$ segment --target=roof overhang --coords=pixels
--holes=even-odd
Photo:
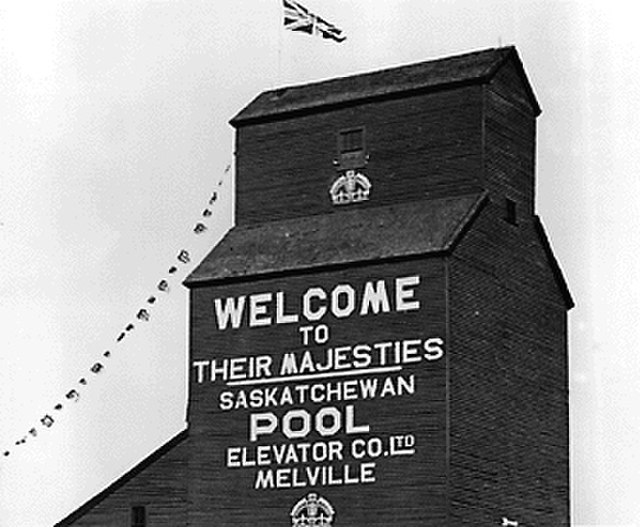
[[[447,252],[453,247],[488,198],[484,192],[475,194],[384,206],[355,208],[351,210],[340,209],[339,213],[310,216],[270,222],[254,226],[234,227],[185,280],[184,284],[191,288],[215,283],[263,278],[284,273],[314,271],[324,268],[376,261],[381,261]]]

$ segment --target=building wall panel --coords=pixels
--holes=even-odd
[[[365,126],[366,145],[369,161],[363,171],[372,182],[370,201],[357,206],[370,206],[418,199],[445,194],[455,195],[480,188],[482,157],[481,134],[482,88],[475,86],[381,102],[363,103],[357,106],[273,122],[242,127],[238,130],[236,146],[237,166],[237,222],[242,224],[335,211],[329,196],[329,188],[338,175],[333,163],[337,156],[337,135],[340,130],[360,126]]]
[[[506,196],[518,203],[520,209],[530,214],[534,211],[535,173],[535,147],[536,133],[534,109],[530,105],[522,86],[522,81],[516,73],[514,65],[506,64],[485,88],[485,110],[484,121],[485,137],[484,142],[486,187],[498,200]]]
[[[523,525],[550,527],[569,525],[568,442],[568,400],[565,308],[558,293],[557,285],[548,267],[543,264],[543,251],[538,244],[531,224],[515,227],[503,221],[498,207],[490,206],[482,214],[455,252],[450,265],[451,330],[450,343],[450,388],[451,448],[450,469],[452,517],[456,525],[492,524],[504,517],[519,521]]]
[[[443,262],[437,259],[391,264],[375,264],[336,271],[194,289],[192,293],[192,323],[189,421],[193,450],[190,467],[190,525],[195,527],[215,524],[246,526],[254,525],[258,516],[263,526],[279,526],[290,522],[289,514],[294,504],[309,492],[315,492],[329,500],[336,510],[336,525],[381,526],[399,522],[405,525],[430,525],[440,527],[446,523],[446,423],[445,360],[399,363],[390,355],[381,363],[378,347],[368,367],[392,366],[393,370],[372,372],[365,375],[343,376],[339,367],[329,370],[331,377],[263,384],[267,387],[325,386],[322,400],[311,401],[299,399],[265,407],[224,410],[220,404],[222,393],[232,391],[239,401],[239,387],[206,377],[199,383],[196,361],[267,354],[274,358],[273,378],[279,370],[277,365],[285,353],[303,354],[307,348],[313,353],[315,365],[324,363],[324,350],[345,346],[349,350],[359,344],[392,343],[388,349],[395,349],[395,342],[442,338],[444,343],[446,318]],[[363,291],[367,281],[384,280],[391,295],[394,278],[418,275],[420,282],[415,289],[419,309],[395,313],[391,299],[391,312],[337,318],[330,314],[315,324],[327,324],[331,338],[324,344],[303,345],[299,328],[309,323],[302,321],[292,324],[219,330],[213,314],[214,298],[282,291],[287,293],[286,313],[300,313],[300,299],[309,287],[321,287],[328,292],[338,285],[351,284],[356,291]],[[256,488],[258,468],[246,466],[238,467],[229,463],[229,447],[245,447],[252,453],[256,447],[294,445],[329,441],[339,444],[344,457],[325,462],[297,460],[291,463],[273,463],[265,468],[273,470],[295,468],[302,471],[319,467],[331,467],[338,473],[347,465],[358,470],[362,463],[375,463],[375,480],[348,484],[312,484],[296,487]],[[368,425],[369,431],[349,434],[343,427],[334,435],[323,436],[314,429],[304,438],[289,438],[283,435],[281,424],[274,432],[254,441],[250,439],[250,415],[267,411],[281,418],[291,410],[303,409],[314,415],[323,408],[333,407],[344,413],[349,405],[353,407],[356,425]],[[379,384],[376,396],[327,397],[326,383],[374,381]],[[382,396],[382,387],[388,382],[396,382],[399,377],[413,380],[416,392]],[[380,440],[384,448],[379,454],[357,458],[352,449],[355,441]],[[407,435],[415,439],[412,454],[400,455],[389,445],[393,437]],[[260,388],[253,383],[245,389]],[[349,365],[350,374],[358,370]]]

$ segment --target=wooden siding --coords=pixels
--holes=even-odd
[[[540,111],[514,50],[508,48],[496,54],[492,51],[448,61],[296,88],[263,94],[237,119],[237,225],[187,281],[190,290],[188,441],[166,451],[80,510],[65,525],[127,527],[132,505],[148,505],[150,526],[289,526],[292,506],[311,490],[328,499],[336,509],[336,525],[353,527],[399,525],[414,527],[499,525],[504,516],[525,526],[556,527],[569,526],[568,381],[566,310],[573,304],[535,212],[535,118]],[[277,362],[285,353],[314,352],[313,365],[326,348],[438,336],[445,339],[446,358],[426,365],[404,365],[401,373],[372,373],[370,378],[380,381],[405,372],[416,379],[416,395],[353,400],[357,424],[369,423],[372,430],[357,437],[416,434],[416,453],[408,457],[376,457],[376,482],[361,484],[254,490],[256,468],[227,466],[227,448],[250,446],[248,423],[251,412],[273,411],[279,418],[293,407],[315,412],[327,404],[307,401],[225,410],[220,405],[222,390],[238,393],[237,387],[197,377],[194,362],[268,355]],[[329,313],[322,321],[249,327],[245,316],[239,329],[217,330],[213,299],[284,291],[287,313],[300,313],[301,294],[313,285],[329,290],[338,284],[352,284],[358,291],[366,281],[420,275],[421,311],[337,318]],[[337,158],[337,132],[364,125],[368,163],[363,170],[373,184],[369,201],[345,207],[332,206],[327,190],[338,175],[332,161]],[[329,342],[306,347],[301,343],[300,326],[327,323],[331,333]],[[308,440],[284,438],[280,431],[259,443],[268,446],[336,439],[346,446],[352,438],[341,432],[328,438],[312,431]],[[518,205],[516,226],[505,222],[505,197]],[[419,93],[414,83],[444,82]],[[328,402],[343,412],[348,401]],[[324,464],[338,469],[343,460]],[[359,464],[349,452],[345,462]],[[273,303],[269,303],[266,315],[273,316]],[[303,469],[309,462],[289,463]]]
[[[332,161],[337,157],[336,143],[339,130],[357,126],[366,127],[366,148],[370,161],[363,171],[372,183],[370,201],[351,206],[364,207],[424,199],[441,195],[457,195],[479,190],[482,170],[481,123],[482,101],[482,86],[472,86],[448,91],[406,97],[402,99],[368,104],[275,122],[242,127],[238,130],[236,143],[237,169],[237,225],[323,213],[334,212],[339,209],[330,203],[329,188],[338,175]]]
[[[141,505],[146,507],[148,527],[179,527],[187,525],[187,460],[190,448],[185,431],[168,446],[167,452],[154,453],[148,458],[105,491],[105,496],[99,495],[56,526],[60,527],[131,527],[131,507]]]
[[[486,188],[495,199],[504,203],[504,198],[508,197],[517,203],[518,212],[530,215],[534,212],[535,176],[535,137],[536,133],[535,114],[522,84],[522,80],[516,71],[515,63],[509,62],[500,69],[489,84],[485,87],[484,140]]]
[[[406,366],[403,372],[415,373],[416,395],[378,399],[359,399],[353,402],[356,409],[356,423],[370,423],[372,436],[411,433],[416,435],[416,454],[408,458],[384,457],[376,459],[376,483],[347,486],[324,486],[308,488],[254,490],[255,471],[245,468],[226,468],[225,463],[226,448],[232,445],[248,445],[248,410],[222,411],[218,404],[221,387],[213,383],[198,383],[191,367],[189,417],[192,449],[189,496],[190,504],[189,525],[195,527],[215,525],[253,526],[259,517],[261,525],[274,527],[288,524],[290,510],[297,501],[311,490],[328,499],[337,511],[336,524],[355,527],[384,526],[399,522],[404,525],[441,527],[446,524],[446,471],[445,464],[446,422],[445,399],[445,360],[432,363]],[[444,270],[442,258],[391,264],[377,264],[306,276],[292,275],[285,278],[194,289],[191,293],[191,361],[216,358],[265,354],[281,357],[285,353],[303,350],[297,324],[217,331],[213,316],[213,298],[282,290],[288,294],[287,312],[298,312],[297,298],[310,286],[321,286],[329,290],[337,284],[351,283],[357,290],[368,280],[386,279],[417,274],[422,278],[417,290],[422,309],[413,312],[391,313],[337,319],[331,315],[325,321],[331,329],[331,338],[326,345],[309,347],[319,350],[335,346],[440,336],[444,338],[446,320],[444,286]],[[297,443],[280,435],[262,442],[268,444]],[[306,403],[304,407],[313,412],[328,403]],[[341,433],[333,437],[347,445],[352,437]],[[293,407],[267,408],[280,415]],[[307,441],[313,442],[324,439],[313,432]],[[329,404],[342,408],[348,403],[337,401]],[[358,464],[347,453],[344,462]],[[372,374],[371,378],[385,379],[384,374]]]
[[[566,331],[566,305],[531,222],[517,227],[507,224],[502,218],[500,207],[494,205],[485,208],[450,260],[449,282],[451,325],[449,364],[451,447],[450,470],[452,525],[497,524],[503,516],[535,527],[559,527],[569,525],[569,498],[568,401]]]

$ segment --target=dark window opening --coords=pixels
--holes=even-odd
[[[364,128],[358,128],[356,129],[346,130],[339,133],[339,140],[338,149],[341,154],[360,151],[364,150]]]
[[[146,506],[133,506],[131,510],[131,527],[147,527],[146,518]]]
[[[515,201],[508,198],[507,197],[505,201],[506,205],[506,211],[505,220],[509,223],[513,225],[517,225],[517,209]]]

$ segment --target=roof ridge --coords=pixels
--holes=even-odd
[[[301,84],[279,87],[264,91],[256,97],[229,121],[234,127],[270,118],[287,117],[297,113],[313,111],[318,109],[349,104],[366,100],[397,96],[402,93],[472,82],[484,82],[492,76],[509,57],[518,56],[514,46],[496,47],[412,63]]]
[[[385,67],[375,70],[368,69],[360,72],[350,73],[335,77],[308,82],[303,82],[281,86],[264,91],[263,94],[279,92],[285,90],[312,87],[326,83],[336,82],[355,77],[364,77],[381,73],[397,71],[406,68],[410,68],[425,64],[443,62],[484,54],[505,52],[516,49],[512,45],[492,48],[484,48],[480,50],[471,51],[429,59],[423,60],[416,62],[410,62],[393,66]],[[486,73],[489,74],[493,66],[489,66]],[[504,59],[509,56],[506,52]]]

